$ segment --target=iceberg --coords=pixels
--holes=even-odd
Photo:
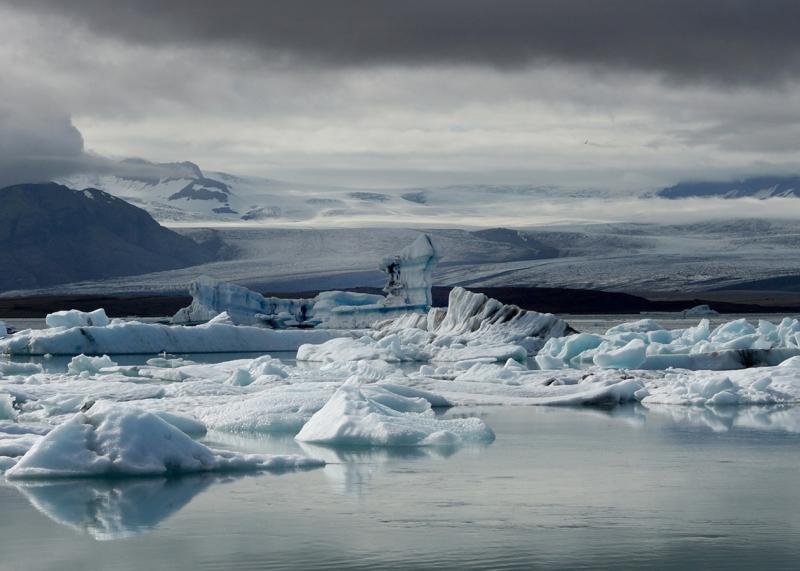
[[[303,345],[298,350],[297,359],[301,361],[347,361],[365,359],[379,359],[391,362],[432,360],[450,362],[480,359],[503,362],[510,358],[524,362],[530,354],[534,354],[551,338],[560,338],[575,332],[565,321],[551,314],[544,314],[501,303],[484,295],[456,287],[451,290],[447,309],[431,308],[427,314],[409,313],[400,317],[376,323],[368,334],[359,338],[338,339],[318,345]]]
[[[87,326],[108,326],[109,320],[103,308],[89,312],[84,312],[77,310],[70,310],[60,311],[46,315],[45,321],[48,328],[67,328]]]
[[[225,312],[234,325],[258,326],[279,329],[290,327],[314,327],[323,323],[334,308],[341,306],[352,307],[374,304],[383,299],[378,295],[342,291],[324,292],[313,298],[290,299],[267,297],[241,286],[216,280],[207,276],[201,276],[190,284],[189,291],[193,298],[191,305],[178,311],[172,319],[173,324],[206,323]]]
[[[304,343],[320,343],[338,337],[352,335],[348,330],[320,329],[275,330],[249,326],[236,326],[228,323],[212,322],[197,326],[173,326],[162,324],[115,320],[106,326],[61,327],[50,329],[21,331],[13,335],[0,339],[0,354],[15,355],[73,355],[194,353],[295,351]]]
[[[311,417],[295,437],[300,442],[341,446],[453,446],[469,443],[485,443],[494,441],[494,432],[479,418],[448,419],[436,419],[428,400],[406,397],[386,391],[368,396],[361,388],[357,377],[353,377],[343,384],[323,407]],[[375,391],[381,391],[380,387],[370,387]]]
[[[395,255],[382,258],[379,268],[388,274],[388,282],[384,290],[387,296],[343,291],[323,292],[312,298],[289,299],[265,296],[238,285],[222,282],[204,275],[196,279],[188,286],[193,301],[188,307],[180,309],[172,318],[172,324],[185,324],[206,323],[225,311],[233,324],[256,326],[278,329],[293,327],[358,328],[368,327],[376,321],[399,316],[409,312],[427,312],[431,305],[432,272],[438,261],[438,256],[429,236],[422,234],[411,244]]]
[[[186,473],[276,470],[288,470],[319,467],[325,463],[307,457],[242,454],[208,448],[157,415],[149,412],[132,408],[115,406],[97,406],[76,415],[52,430],[38,441],[6,474],[7,479],[32,479],[74,477],[154,476]]]
[[[778,325],[761,319],[756,326],[743,319],[731,321],[712,329],[708,319],[702,319],[696,326],[683,329],[666,330],[653,320],[641,320],[612,327],[603,334],[580,334],[575,336],[550,338],[534,358],[541,369],[577,368],[595,366],[606,368],[654,370],[673,368],[696,370],[730,370],[761,366],[775,366],[789,358],[800,354],[800,320],[785,318]]]
[[[416,306],[426,311],[432,306],[432,273],[438,261],[438,255],[429,236],[422,233],[413,243],[405,248],[397,255],[384,257],[379,265],[380,269],[388,274],[388,282],[384,289],[387,296],[384,302],[385,306]]]
[[[714,310],[708,305],[702,304],[693,307],[685,310],[682,313],[684,317],[695,317],[714,316],[720,314]]]

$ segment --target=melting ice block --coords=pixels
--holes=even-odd
[[[612,327],[604,334],[581,334],[577,336],[550,339],[536,356],[536,362],[542,370],[596,365],[605,368],[617,368],[657,370],[671,368],[721,370],[728,370],[759,366],[774,366],[795,355],[800,355],[800,321],[786,318],[777,324],[761,320],[756,326],[743,319],[731,321],[712,329],[707,319],[701,320],[697,326],[682,329],[666,330],[653,320],[641,320]]]
[[[73,418],[56,427],[34,445],[5,475],[10,479],[31,479],[65,477],[151,476],[183,473],[301,469],[321,466],[323,462],[300,456],[277,456],[242,454],[208,448],[155,414],[134,408],[107,406],[96,406],[86,412],[77,413]]]
[[[330,329],[276,330],[214,322],[192,327],[131,321],[125,322],[116,320],[107,326],[93,326],[36,330],[28,330],[0,339],[0,354],[23,355],[73,355],[132,354],[181,353],[246,352],[293,351],[305,343],[318,343],[341,336],[348,336],[349,332]],[[0,370],[5,366],[0,362]]]
[[[86,326],[105,326],[109,324],[109,320],[103,308],[89,312],[84,312],[77,310],[68,310],[55,312],[47,315],[45,320],[48,327],[51,328],[64,327],[68,328]]]
[[[410,313],[395,319],[377,323],[370,335],[355,339],[340,339],[315,346],[303,344],[298,351],[297,359],[303,361],[344,361],[358,359],[381,359],[394,362],[403,361],[459,361],[479,359],[503,362],[510,358],[519,361],[525,361],[529,353],[535,353],[548,339],[574,333],[573,329],[563,320],[555,316],[522,309],[514,305],[506,305],[492,298],[457,287],[451,291],[446,312],[440,308],[431,308],[427,314]]]
[[[494,433],[482,420],[475,418],[445,420],[437,419],[426,400],[406,397],[372,385],[369,396],[360,388],[357,378],[351,378],[336,391],[324,407],[314,414],[297,435],[296,439],[303,442],[343,446],[416,446],[457,445],[469,442],[490,442],[494,440]]]

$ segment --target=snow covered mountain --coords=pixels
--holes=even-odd
[[[156,219],[164,223],[194,225],[205,223],[225,224],[260,223],[273,225],[309,222],[328,227],[391,223],[395,225],[417,225],[422,220],[436,220],[442,224],[468,224],[489,226],[504,222],[503,217],[519,217],[521,212],[528,212],[537,201],[564,203],[588,198],[605,199],[612,194],[602,190],[571,191],[557,187],[528,185],[458,185],[428,188],[370,189],[338,187],[283,181],[258,177],[237,176],[221,172],[205,172],[192,162],[156,163],[135,159],[119,160],[117,171],[74,175],[56,181],[72,188],[98,188],[145,209]],[[493,215],[497,220],[479,220]]]
[[[766,176],[734,181],[714,182],[684,182],[658,191],[656,195],[663,198],[674,199],[697,197],[714,197],[730,199],[748,197],[763,199],[780,197],[785,198],[795,198],[800,197],[800,176]]]

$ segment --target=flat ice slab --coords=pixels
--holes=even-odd
[[[352,335],[349,331],[326,329],[275,330],[213,322],[197,326],[180,326],[116,320],[107,326],[60,327],[40,330],[28,330],[0,339],[0,354],[19,355],[78,355],[182,353],[248,352],[295,351],[304,343],[321,343],[334,338]]]

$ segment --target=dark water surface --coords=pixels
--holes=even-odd
[[[290,438],[208,435],[207,444],[249,451],[306,453],[330,461],[325,469],[280,475],[68,482],[18,486],[0,483],[0,568],[25,570],[56,569],[377,569],[646,568],[665,569],[710,568],[797,569],[800,556],[800,409],[751,409],[709,411],[674,407],[651,410],[638,407],[609,411],[526,407],[490,407],[450,410],[446,416],[481,413],[498,434],[490,446],[449,450],[336,450],[299,445]]]

